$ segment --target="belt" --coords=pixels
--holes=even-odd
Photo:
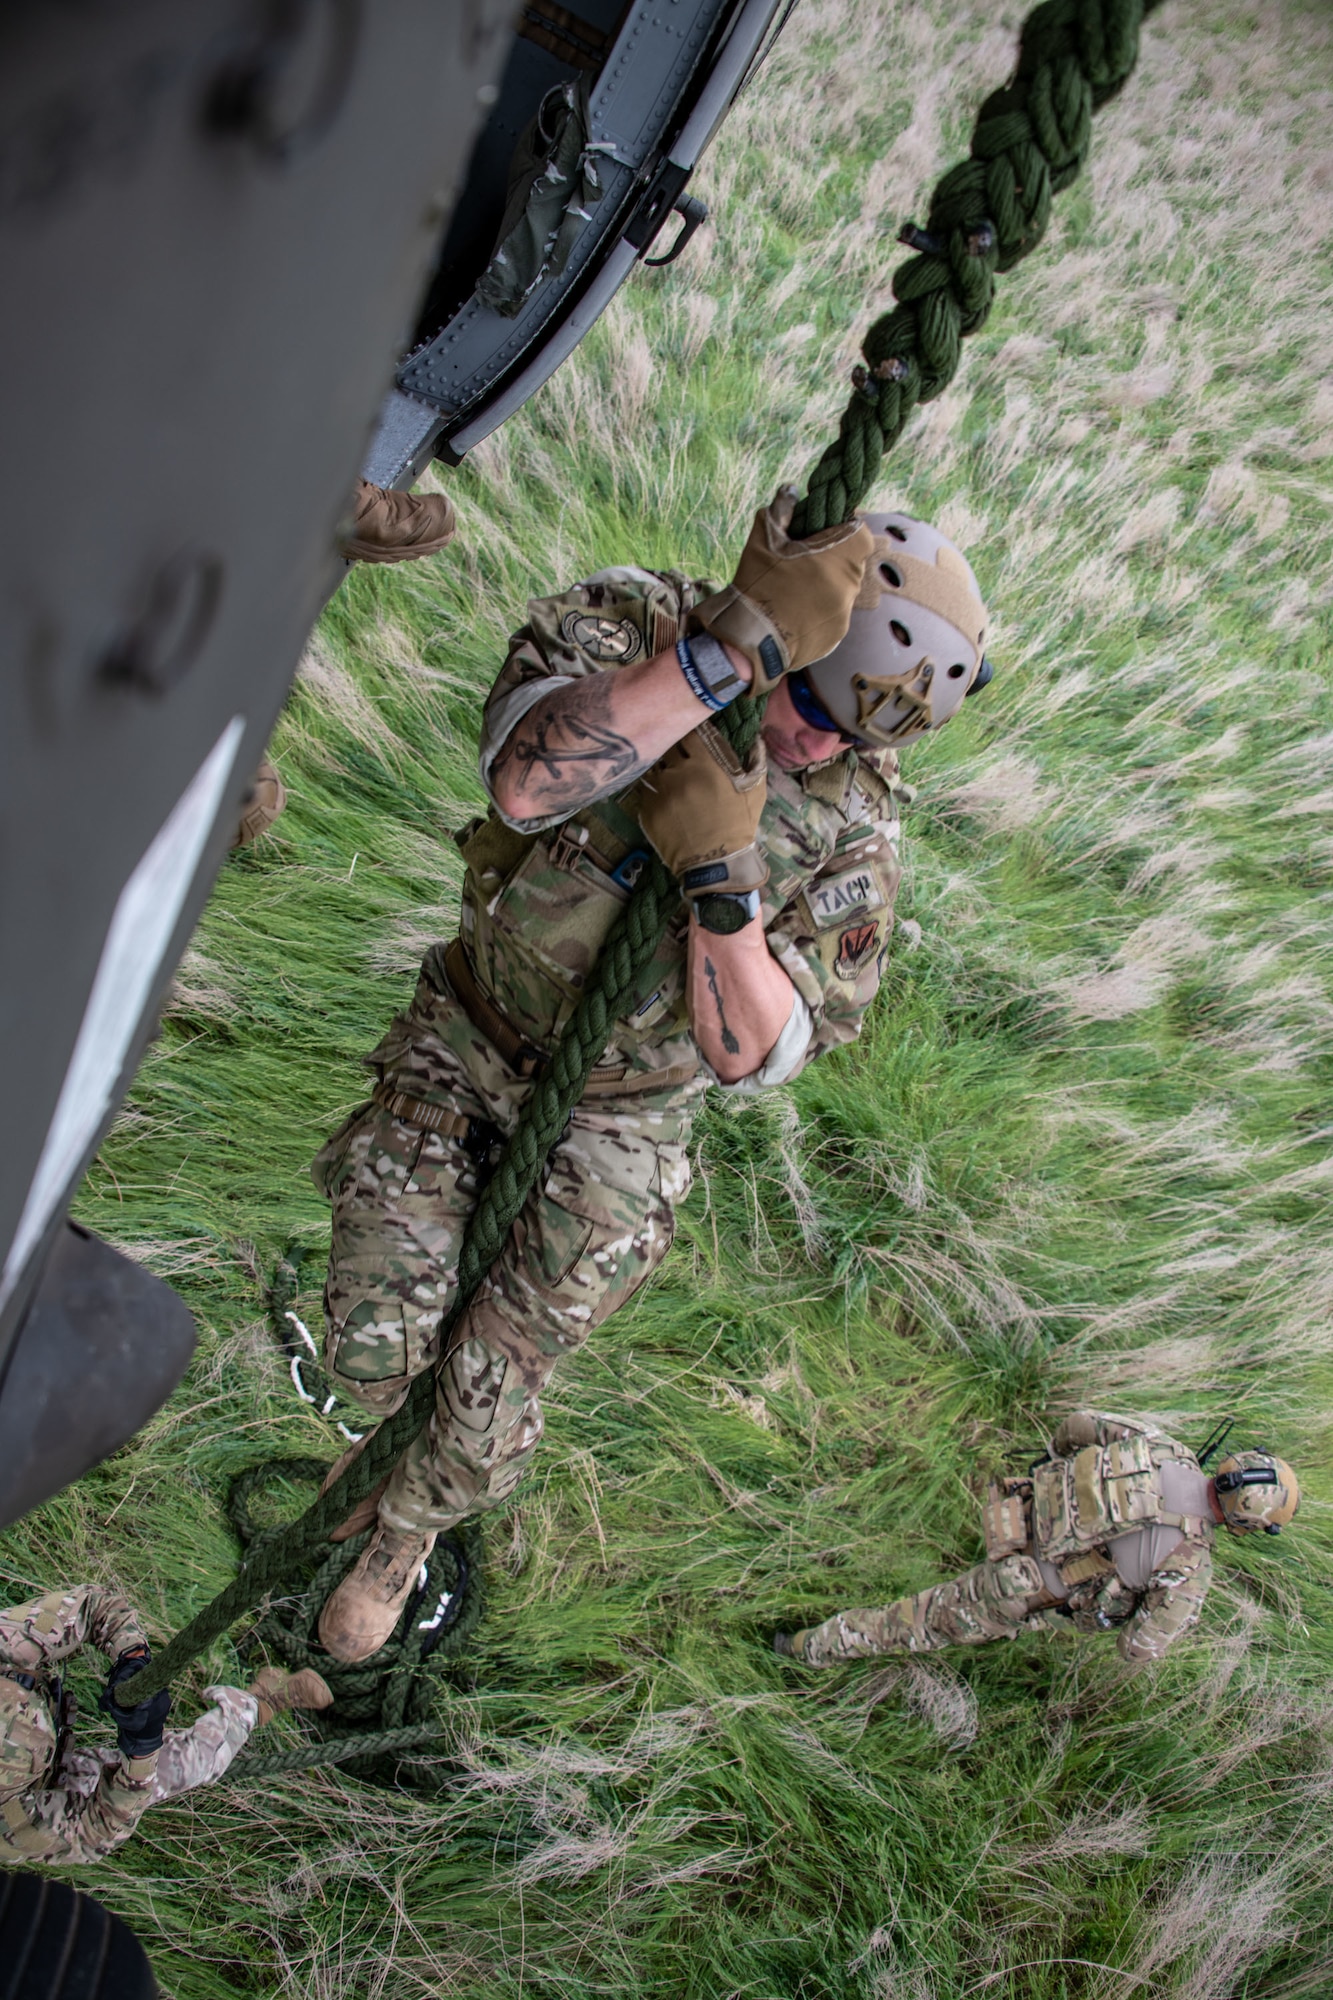
[[[473,1025],[490,1041],[508,1067],[522,1078],[536,1081],[543,1075],[550,1062],[549,1054],[522,1035],[507,1019],[478,983],[462,940],[456,936],[444,950],[444,968],[453,992]],[[671,1064],[652,1071],[639,1071],[626,1064],[595,1070],[588,1078],[582,1095],[586,1098],[615,1095],[642,1094],[669,1089],[693,1079],[699,1073],[697,1060]]]
[[[550,1061],[547,1053],[518,1032],[489,998],[476,980],[461,937],[455,937],[444,951],[444,967],[453,991],[472,1023],[485,1035],[510,1069],[522,1078],[535,1080],[543,1073]]]
[[[394,1089],[382,1080],[372,1091],[373,1099],[394,1118],[410,1125],[439,1133],[446,1137],[457,1139],[466,1153],[478,1164],[485,1163],[494,1147],[503,1143],[504,1135],[500,1127],[486,1119],[452,1111],[443,1106]]]
[[[3,1677],[15,1682],[26,1691],[33,1692],[36,1688],[36,1679],[33,1674],[15,1669],[0,1669],[0,1673]]]

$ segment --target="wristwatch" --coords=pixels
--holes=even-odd
[[[762,905],[758,888],[744,892],[714,892],[695,898],[693,905],[694,915],[701,928],[713,934],[728,935],[738,931],[759,915]]]

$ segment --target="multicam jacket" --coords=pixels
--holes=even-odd
[[[78,1863],[100,1859],[129,1836],[152,1797],[156,1756],[110,1762],[89,1797],[61,1784],[57,1723],[51,1708],[55,1666],[89,1642],[113,1661],[123,1652],[145,1643],[145,1635],[127,1601],[117,1591],[97,1586],[81,1586],[63,1592],[55,1591],[0,1614],[0,1673],[31,1675],[41,1700],[26,1706],[19,1725],[34,1762],[45,1761],[45,1781],[1,1803],[0,1861],[12,1864],[36,1861]]]
[[[1055,1433],[1050,1458],[1034,1467],[1032,1503],[1033,1546],[1044,1573],[1079,1625],[1090,1630],[1118,1626],[1118,1648],[1125,1658],[1138,1661],[1159,1659],[1178,1636],[1196,1622],[1209,1585],[1214,1524],[1207,1498],[1208,1482],[1189,1449],[1141,1418],[1085,1411],[1067,1418]]]
[[[771,867],[762,907],[769,946],[803,1002],[803,1045],[785,1058],[780,1076],[759,1071],[758,1084],[784,1081],[821,1051],[854,1039],[880,981],[900,872],[897,856],[899,779],[895,752],[843,755],[796,775],[771,768],[758,841]],[[496,810],[458,836],[466,864],[461,930],[477,977],[512,1023],[539,1045],[549,1046],[572,1012],[648,847],[636,823],[613,798],[558,820],[508,825]],[[559,596],[534,600],[486,705],[479,766],[487,784],[497,752],[521,717],[555,686],[651,657],[676,642],[686,612],[713,588],[678,573],[609,568]],[[641,985],[635,1012],[618,1022],[602,1063],[654,1070],[696,1061],[685,992],[686,912],[680,910]]]

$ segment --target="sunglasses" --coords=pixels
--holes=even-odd
[[[786,683],[793,706],[803,722],[820,732],[836,734],[847,748],[860,750],[868,747],[864,740],[843,730],[842,726],[830,715],[808,680],[807,671],[803,668],[787,676]]]

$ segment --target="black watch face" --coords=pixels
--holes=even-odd
[[[731,934],[744,927],[750,920],[744,903],[726,895],[707,895],[697,899],[696,915],[701,927],[715,934]]]

